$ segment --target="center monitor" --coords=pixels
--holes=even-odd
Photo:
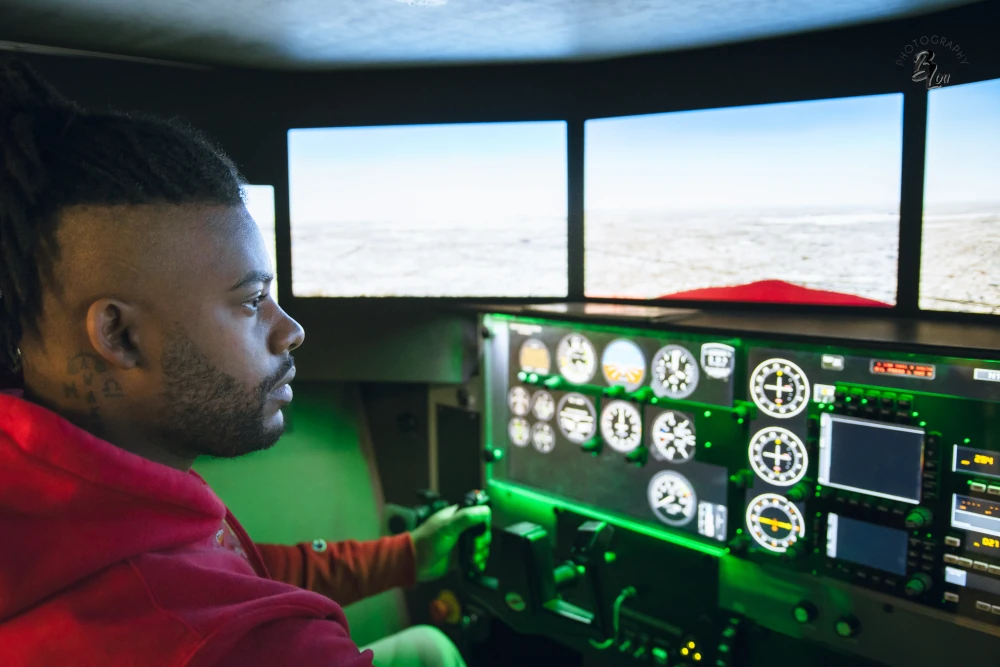
[[[585,127],[585,292],[588,297],[635,299],[677,299],[889,307],[896,303],[902,122],[902,94],[872,96],[589,120]]]

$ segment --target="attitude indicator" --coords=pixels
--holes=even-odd
[[[581,444],[591,439],[596,431],[597,416],[596,409],[590,399],[578,393],[565,394],[559,402],[557,409],[557,419],[560,432],[570,441],[577,444]]]
[[[645,378],[645,358],[638,345],[628,339],[618,339],[609,344],[605,349],[601,358],[603,376],[609,385],[625,387],[627,391],[634,391],[641,386]]]
[[[760,363],[753,372],[750,379],[750,390],[752,399],[762,412],[774,418],[789,418],[797,415],[805,409],[809,400],[809,382],[803,370],[789,360],[773,358]]]
[[[557,363],[560,372],[567,381],[573,384],[586,384],[592,379],[596,371],[597,359],[594,345],[584,336],[577,333],[572,333],[563,338],[560,342],[557,349]]]
[[[682,475],[673,471],[660,471],[650,480],[647,491],[650,507],[655,516],[662,522],[671,526],[679,527],[690,523],[697,513],[697,497],[690,482]]]
[[[679,345],[668,345],[657,352],[652,361],[652,375],[651,386],[656,396],[677,399],[687,398],[695,391],[699,378],[698,362],[690,351]]]
[[[601,419],[601,432],[604,439],[612,448],[621,453],[629,453],[641,444],[642,435],[641,418],[639,411],[636,406],[629,402],[618,400],[610,403],[604,408]]]
[[[777,486],[790,486],[799,482],[805,476],[808,465],[808,456],[807,451],[801,440],[793,433],[786,429],[778,427],[768,427],[757,432],[750,442],[748,455],[752,467],[759,477],[770,484]]]
[[[685,463],[693,458],[696,446],[696,439],[693,420],[690,416],[680,412],[669,410],[659,415],[653,423],[651,432],[652,450],[653,456],[659,460],[674,463]]]
[[[752,538],[762,547],[775,553],[783,553],[799,539],[805,536],[804,520],[800,511],[793,503],[780,495],[768,493],[755,497],[748,507],[746,517],[747,525]]]

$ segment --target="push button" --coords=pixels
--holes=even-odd
[[[945,546],[956,547],[961,547],[961,541],[959,537],[949,536],[944,539]]]
[[[975,561],[973,564],[973,568],[978,571],[986,572],[989,570],[989,566],[986,562]]]
[[[980,601],[976,601],[976,609],[980,611],[991,612],[993,606],[988,602]]]
[[[976,482],[973,482],[969,484],[970,491],[975,492],[981,493],[986,492],[986,488],[987,488],[985,484]]]
[[[958,603],[960,598],[958,594],[951,592],[944,592],[944,600],[947,602]]]
[[[996,576],[1000,576],[1000,566],[992,565],[990,565],[988,569],[988,574]]]
[[[992,485],[988,487],[987,488],[987,493],[991,495],[1000,495],[1000,486],[996,486]]]
[[[943,558],[944,562],[950,564],[958,565],[960,559],[957,555],[951,554],[946,554]]]

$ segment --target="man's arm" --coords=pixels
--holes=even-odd
[[[263,544],[256,545],[273,579],[321,594],[332,599],[343,606],[396,587],[413,587],[416,582],[416,565],[413,541],[409,533],[363,542],[353,540],[334,543],[328,543],[322,540],[290,546]]]

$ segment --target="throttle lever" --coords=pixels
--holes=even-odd
[[[469,577],[478,575],[479,571],[475,563],[475,540],[486,532],[487,526],[484,522],[475,526],[463,532],[459,540],[459,568],[463,575]],[[473,490],[466,494],[460,504],[460,509],[478,506],[488,505],[490,501],[488,494],[481,490]]]

